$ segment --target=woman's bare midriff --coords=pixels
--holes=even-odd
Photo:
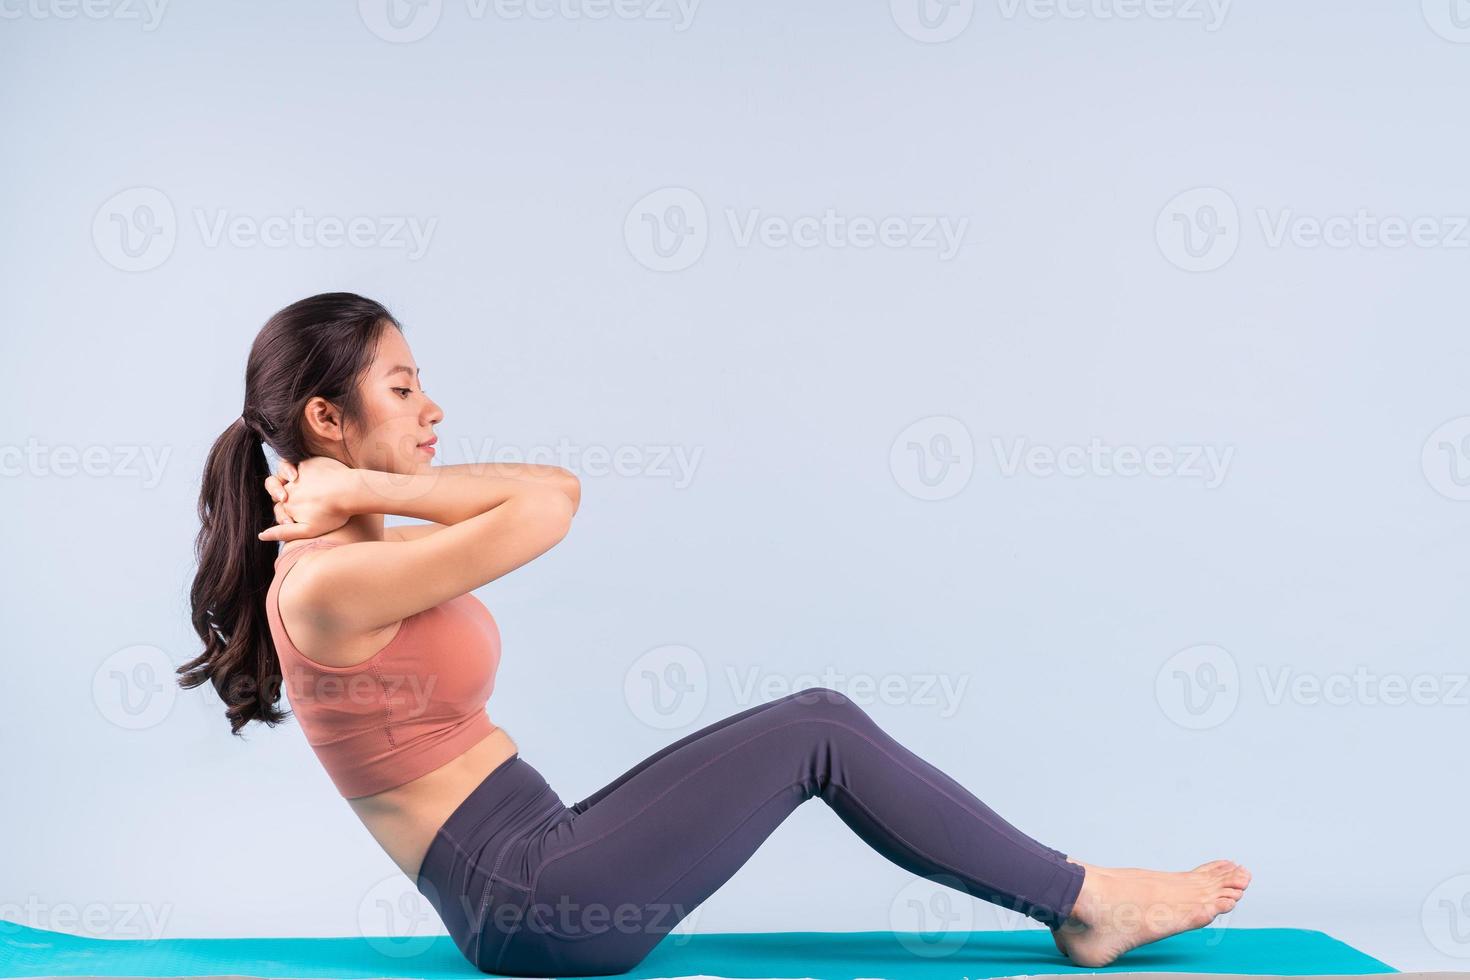
[[[518,747],[503,729],[498,728],[450,762],[407,783],[370,796],[347,799],[348,804],[386,852],[411,880],[415,880],[428,847],[447,818],[495,768],[518,752]],[[397,635],[402,623],[346,640],[340,637],[322,637],[314,634],[310,618],[299,623],[294,620],[285,626],[305,656],[340,667],[367,661],[383,649]],[[297,565],[314,560],[310,554],[298,559]]]
[[[348,803],[377,841],[410,879],[416,881],[419,869],[431,842],[448,817],[493,770],[516,753],[519,748],[505,731],[497,727],[493,732],[447,764],[409,782],[374,795],[349,799]]]

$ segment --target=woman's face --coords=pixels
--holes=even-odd
[[[373,360],[360,383],[360,424],[348,423],[336,438],[344,440],[347,458],[343,462],[355,467],[407,474],[420,471],[430,466],[435,455],[433,426],[444,419],[442,409],[423,390],[411,351],[400,330],[390,324],[383,329]]]

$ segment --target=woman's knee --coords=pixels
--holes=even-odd
[[[865,710],[850,698],[838,690],[826,687],[812,687],[799,692],[793,701],[809,712],[814,712],[826,717],[845,718],[867,717]]]

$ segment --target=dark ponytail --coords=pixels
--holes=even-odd
[[[287,717],[279,707],[280,665],[269,630],[264,596],[274,577],[279,543],[259,540],[256,534],[275,523],[274,506],[263,485],[271,470],[262,442],[281,458],[297,464],[312,454],[305,440],[303,413],[308,400],[319,395],[336,405],[345,420],[356,420],[360,409],[358,382],[371,361],[382,329],[400,326],[380,303],[349,293],[326,293],[298,301],[275,314],[256,336],[247,362],[244,412],[215,441],[205,463],[198,506],[200,525],[194,548],[198,568],[190,593],[193,626],[205,646],[203,653],[177,669],[180,687],[188,689],[210,681],[224,703],[233,735],[253,720],[275,726]]]

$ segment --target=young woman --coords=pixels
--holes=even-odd
[[[280,688],[333,783],[378,842],[435,908],[464,957],[484,972],[524,976],[604,975],[627,971],[737,870],[797,806],[818,795],[876,852],[906,870],[1025,914],[1050,927],[1058,950],[1082,967],[1103,967],[1131,948],[1206,924],[1235,906],[1251,878],[1246,868],[1222,859],[1179,873],[1090,866],[1026,836],[947,775],[894,740],[851,700],[828,688],[810,689],[744,710],[679,739],[569,808],[485,712],[501,653],[497,624],[471,592],[541,555],[565,537],[581,496],[577,477],[555,466],[474,464],[433,467],[434,427],[444,415],[425,390],[400,326],[381,305],[354,294],[313,295],[280,311],[260,330],[248,358],[244,411],[211,448],[203,478],[192,610],[205,652],[179,670],[183,687],[213,683],[234,733],[250,722],[280,723]],[[422,519],[424,525],[385,527],[386,514]],[[262,442],[284,461],[273,475]]]

